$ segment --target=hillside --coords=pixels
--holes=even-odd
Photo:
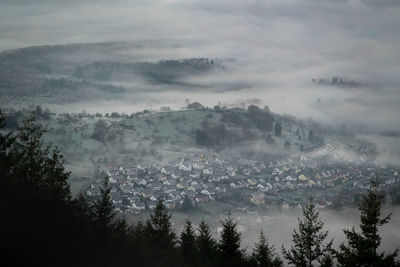
[[[107,114],[53,114],[39,108],[36,111],[39,121],[46,129],[46,139],[59,146],[66,159],[66,163],[72,172],[72,182],[75,193],[86,183],[90,182],[94,174],[95,167],[110,162],[121,164],[137,164],[145,166],[155,164],[176,164],[183,158],[198,158],[202,155],[217,153],[223,157],[237,161],[244,160],[269,162],[269,161],[305,155],[320,158],[334,153],[338,161],[357,161],[361,158],[372,160],[375,156],[374,147],[365,142],[331,129],[327,130],[313,121],[303,121],[290,116],[282,116],[252,105],[247,109],[225,109],[217,106],[212,109],[201,107],[194,109],[151,111],[145,111],[127,115],[117,113]],[[8,127],[14,128],[22,120],[24,112],[8,110]],[[327,144],[335,149],[324,151]]]

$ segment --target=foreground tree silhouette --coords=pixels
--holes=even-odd
[[[270,244],[262,231],[260,234],[258,243],[255,244],[255,246],[252,257],[254,260],[257,266],[262,267],[278,267],[283,266],[283,264],[282,260],[278,257],[274,251],[275,249],[272,245],[268,245]]]
[[[237,224],[233,220],[233,219],[230,213],[228,217],[225,221],[222,221],[222,231],[220,240],[219,245],[219,266],[243,266],[243,261],[244,251],[240,250],[241,235],[237,229]]]
[[[2,239],[2,250],[6,256],[2,259],[12,259],[16,265],[61,266],[120,266],[127,265],[128,252],[123,255],[129,248],[129,228],[124,220],[114,218],[115,214],[109,194],[109,185],[104,186],[101,199],[93,205],[82,196],[72,200],[68,179],[70,174],[64,168],[63,157],[58,149],[44,143],[44,131],[31,114],[24,122],[22,127],[15,132],[4,135],[0,133],[0,208],[2,213],[7,214],[6,218],[0,221],[0,235]],[[0,124],[4,121],[4,117],[0,110]]]
[[[115,220],[116,212],[112,201],[111,194],[111,190],[112,188],[107,177],[104,177],[102,188],[100,189],[101,193],[101,197],[95,202],[93,206],[94,214],[95,215],[94,220],[95,226],[99,234],[112,233],[116,224]]]
[[[43,139],[44,131],[40,125],[35,122],[35,118],[32,112],[29,118],[24,121],[22,127],[18,128],[17,134],[12,137],[12,133],[3,137],[6,145],[8,140],[9,147],[3,150],[3,155],[7,155],[9,160],[4,167],[3,179],[12,183],[25,193],[33,197],[38,198],[66,202],[71,200],[70,188],[68,181],[70,173],[65,170],[63,157],[57,147],[51,149],[51,145],[45,145]],[[3,121],[5,116],[1,115]]]
[[[298,266],[310,267],[317,263],[318,263],[322,266],[333,266],[333,262],[331,254],[333,253],[332,247],[332,241],[325,245],[323,244],[328,234],[328,231],[324,232],[322,231],[323,223],[319,218],[319,213],[316,209],[311,199],[307,206],[303,210],[304,221],[298,219],[299,223],[299,228],[297,232],[295,229],[292,236],[293,240],[293,246],[287,251],[282,245],[282,252],[285,259],[291,264]]]
[[[377,229],[390,221],[391,214],[381,219],[381,212],[383,197],[376,193],[378,184],[376,181],[372,181],[371,186],[367,194],[363,196],[362,201],[359,206],[361,223],[360,226],[361,232],[356,232],[354,227],[350,230],[344,230],[347,240],[347,245],[343,244],[340,246],[340,250],[337,254],[337,259],[340,266],[400,266],[400,262],[395,261],[399,251],[397,250],[390,254],[380,253],[377,251],[381,243],[381,238]]]
[[[177,254],[176,247],[177,240],[176,239],[176,235],[173,229],[171,221],[171,214],[167,210],[161,199],[158,199],[156,206],[154,210],[151,214],[149,219],[146,224],[146,234],[148,235],[149,241],[150,246],[148,255],[149,255],[148,261],[154,264],[149,266],[172,266],[176,259]]]
[[[198,230],[198,234],[196,238],[196,245],[198,252],[198,257],[200,262],[199,262],[201,266],[213,266],[215,263],[216,258],[217,254],[217,245],[215,240],[212,236],[210,231],[209,226],[205,221],[204,218],[199,225]]]
[[[197,262],[197,254],[195,240],[195,233],[192,224],[189,220],[187,220],[184,229],[181,233],[180,238],[180,247],[183,260],[187,266],[195,266]]]
[[[70,259],[66,259],[62,262],[58,261],[68,254],[74,255],[74,261],[77,265],[82,260],[84,248],[88,246],[88,228],[82,215],[81,203],[77,201],[72,201],[68,182],[69,172],[65,171],[63,164],[63,157],[58,149],[44,144],[43,137],[44,130],[35,121],[32,113],[29,118],[24,121],[23,125],[17,132],[4,135],[0,133],[0,208],[2,213],[7,215],[1,222],[0,228],[2,240],[2,244],[7,245],[1,249],[5,258],[9,257],[18,265],[25,265],[24,261],[44,265],[71,265]],[[4,115],[0,111],[0,125],[4,120]]]
[[[95,242],[95,248],[99,254],[96,260],[98,260],[97,264],[100,264],[104,266],[113,266],[126,260],[126,253],[124,253],[124,249],[128,244],[128,240],[131,229],[127,224],[126,220],[122,218],[117,218],[117,212],[116,212],[112,201],[111,192],[112,186],[110,185],[108,177],[103,178],[103,184],[100,190],[100,198],[95,201],[90,208],[92,213],[91,215],[92,225]]]

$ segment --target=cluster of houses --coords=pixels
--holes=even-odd
[[[354,194],[365,191],[369,188],[371,179],[379,176],[382,188],[391,187],[399,183],[399,170],[376,166],[372,167],[360,165],[355,166],[339,164],[335,167],[314,160],[303,156],[270,162],[251,162],[241,163],[228,158],[222,158],[216,153],[207,158],[202,155],[195,159],[183,159],[179,162],[164,166],[155,164],[150,166],[107,164],[101,168],[102,177],[106,176],[112,186],[111,196],[117,210],[133,214],[137,214],[154,209],[158,198],[162,198],[167,208],[174,209],[182,207],[185,201],[192,205],[202,207],[209,205],[216,201],[230,202],[234,208],[249,213],[256,212],[261,209],[278,208],[284,210],[302,205],[312,193],[318,207],[322,208],[334,204],[346,205],[354,201]],[[86,196],[95,198],[100,195],[101,177],[97,182],[90,185],[86,192]]]

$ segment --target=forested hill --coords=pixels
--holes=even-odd
[[[35,97],[44,97],[64,100],[70,102],[79,101],[83,99],[92,100],[99,98],[119,98],[121,93],[138,91],[145,84],[164,84],[197,88],[196,85],[186,83],[182,80],[188,76],[202,75],[216,69],[223,69],[221,62],[217,60],[204,58],[164,59],[149,60],[133,55],[136,50],[155,48],[162,45],[154,42],[142,43],[107,43],[77,44],[31,47],[5,51],[0,54],[0,95],[18,97],[24,96]]]

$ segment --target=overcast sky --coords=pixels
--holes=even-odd
[[[292,69],[307,71],[317,69],[319,73],[329,75],[347,75],[357,78],[372,78],[387,82],[396,82],[400,67],[400,54],[399,50],[400,36],[400,0],[248,0],[235,1],[227,0],[145,0],[141,1],[123,0],[110,1],[96,0],[85,1],[69,0],[60,1],[54,0],[0,0],[0,50],[35,45],[86,42],[156,39],[171,39],[180,42],[186,41],[197,45],[191,51],[181,51],[183,57],[196,54],[211,57],[230,57],[243,60],[262,62],[269,72],[290,73]],[[247,64],[258,69],[258,64]]]

